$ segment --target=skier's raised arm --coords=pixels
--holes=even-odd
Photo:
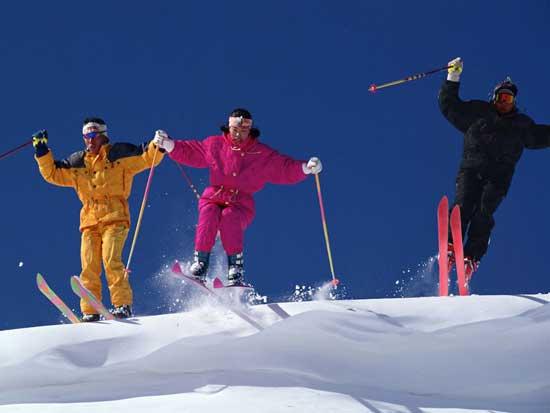
[[[70,168],[73,156],[61,161],[55,161],[52,152],[47,146],[48,140],[48,134],[46,130],[41,130],[33,134],[33,146],[35,149],[35,158],[38,164],[40,172],[45,181],[58,186],[70,187],[74,187],[76,182],[73,174]]]
[[[449,67],[447,79],[441,87],[438,97],[439,106],[442,113],[449,122],[464,134],[467,130],[478,117],[478,114],[488,106],[487,103],[479,100],[464,101],[459,97],[460,75],[463,69],[463,62],[460,57],[448,62]]]

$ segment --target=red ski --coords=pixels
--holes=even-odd
[[[448,260],[448,237],[449,217],[448,198],[444,195],[439,203],[437,213],[438,223],[439,259],[438,257],[439,267],[439,296],[448,296],[449,275]]]
[[[459,293],[462,296],[470,295],[466,279],[464,261],[463,245],[460,209],[456,204],[451,213],[451,229],[456,265]]]

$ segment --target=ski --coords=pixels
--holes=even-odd
[[[227,302],[219,295],[211,289],[204,284],[192,277],[185,275],[178,261],[175,261],[172,267],[172,275],[185,281],[189,282],[198,287],[202,291],[208,295],[216,300],[216,302],[223,306],[232,312],[246,322],[254,327],[260,331],[264,329],[259,323],[254,320],[241,310]]]
[[[49,286],[42,275],[39,273],[37,273],[36,280],[38,288],[42,293],[45,296],[49,299],[51,303],[55,305],[58,310],[72,323],[79,323],[80,319],[74,313],[59,297]]]
[[[448,198],[444,195],[440,201],[437,209],[438,229],[438,237],[439,255],[438,259],[439,265],[439,296],[448,296],[449,275],[448,245],[449,212],[448,203]]]
[[[290,317],[290,314],[285,311],[278,303],[270,303],[266,305],[279,316],[283,319],[286,319]]]
[[[230,289],[233,288],[241,288],[254,290],[253,286],[248,284],[242,286],[230,285],[224,285],[220,279],[216,277],[213,281],[213,286],[215,289],[224,288]],[[267,306],[269,308],[279,316],[280,318],[285,319],[291,317],[279,304],[275,303],[268,303]]]
[[[71,285],[73,292],[95,309],[105,320],[114,320],[116,319],[107,309],[82,283],[78,276],[71,276]]]
[[[457,281],[460,295],[462,296],[469,295],[468,286],[466,281],[465,272],[463,248],[460,207],[456,204],[451,213],[451,229],[455,256],[457,277]]]

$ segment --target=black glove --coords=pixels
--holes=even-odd
[[[41,130],[36,132],[32,136],[32,142],[35,149],[35,153],[37,157],[41,157],[48,153],[49,150],[47,145],[48,139],[48,135],[46,130]]]

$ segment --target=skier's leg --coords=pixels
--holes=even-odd
[[[225,251],[229,255],[240,253],[243,251],[244,237],[244,232],[251,220],[248,216],[246,210],[235,205],[234,205],[223,208],[221,215],[221,219],[219,227],[220,231],[220,237]]]
[[[125,224],[119,223],[115,223],[110,225],[105,226],[102,231],[102,257],[112,304],[115,308],[123,306],[131,307],[133,300],[133,293],[128,279],[125,275],[125,267],[122,261],[122,253],[129,229]]]
[[[481,177],[477,171],[472,169],[461,169],[458,174],[456,180],[456,188],[455,199],[451,209],[456,205],[459,205],[461,214],[461,222],[463,239],[471,220],[480,205],[483,186]],[[452,243],[452,238],[451,231],[449,228],[449,242]]]
[[[244,238],[244,232],[251,220],[244,208],[240,208],[236,206],[231,206],[225,208],[222,212],[222,216],[220,224],[220,235],[223,246],[227,254],[228,260],[228,280],[233,284],[238,285],[243,283],[244,277],[244,260],[243,256]]]
[[[483,189],[480,206],[472,217],[464,252],[465,257],[469,257],[475,262],[479,262],[485,254],[487,250],[491,232],[494,227],[495,223],[493,215],[502,201],[506,194],[506,188],[496,185],[492,182],[487,182]]]
[[[81,236],[81,262],[82,270],[80,277],[83,284],[89,291],[93,293],[96,298],[101,301],[102,297],[101,292],[102,288],[101,281],[101,236],[97,227],[83,229]],[[89,305],[84,300],[80,300],[80,306],[83,314],[92,314],[97,313],[95,309]]]
[[[199,216],[195,239],[195,250],[202,252],[210,252],[214,246],[217,233],[220,225],[221,211],[221,207],[214,203],[206,202],[200,203],[199,210]]]

